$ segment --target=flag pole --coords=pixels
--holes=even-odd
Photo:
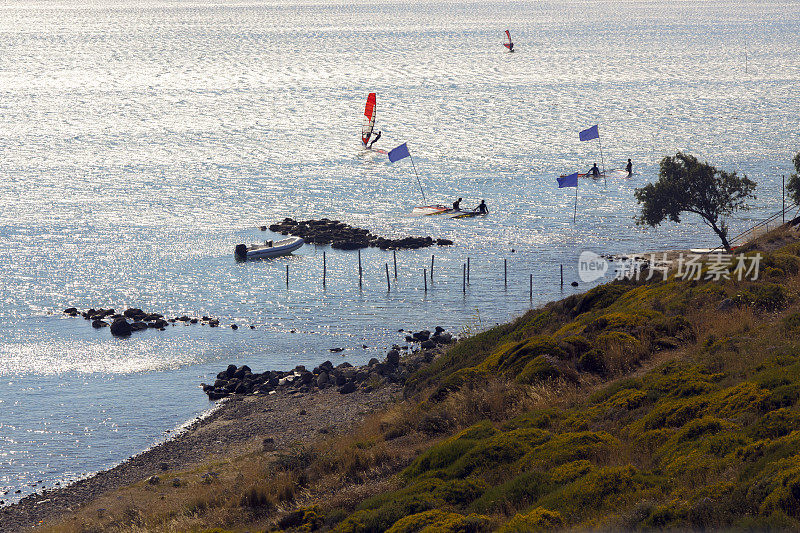
[[[576,192],[575,197],[575,203],[574,208],[573,223],[577,222],[576,221],[577,206],[578,192],[578,180],[576,177],[576,184],[575,188]]]
[[[601,164],[604,177],[604,184],[606,184],[607,186],[606,172],[604,164],[604,160],[600,138],[599,133],[597,138],[600,151],[601,159]]]
[[[422,194],[423,199],[423,203],[427,203],[427,201],[425,197],[424,191],[421,185],[418,174],[416,170],[415,165],[413,161],[413,157],[412,157],[409,152],[409,157],[412,163],[412,167],[414,170],[418,185]]]

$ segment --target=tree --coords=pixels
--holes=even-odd
[[[701,163],[692,155],[680,152],[673,157],[665,157],[661,162],[658,182],[635,190],[635,196],[642,209],[637,224],[655,227],[667,219],[680,224],[682,213],[695,213],[720,237],[726,250],[731,250],[727,237],[728,229],[723,218],[738,210],[748,210],[747,200],[756,196],[752,193],[757,184],[745,176],[739,177],[736,172],[730,173],[715,168],[707,163]]]
[[[797,205],[800,205],[800,152],[798,152],[793,159],[793,163],[797,173],[792,174],[787,185],[787,189],[790,197]]]

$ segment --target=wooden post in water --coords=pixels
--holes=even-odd
[[[462,264],[462,293],[466,294],[465,293],[466,289],[466,264]]]
[[[504,259],[504,287],[507,287],[507,259]]]
[[[362,269],[361,252],[359,248],[358,253],[358,266],[359,282],[359,286],[363,285],[362,284]]]
[[[427,292],[427,269],[423,269],[424,287],[424,291]]]
[[[430,270],[431,276],[431,282],[433,285],[434,269],[434,256],[432,253],[431,260],[431,266]]]
[[[387,292],[390,292],[390,280],[388,267],[388,263],[385,263],[385,269],[387,285]]]
[[[468,256],[466,266],[466,283],[469,284],[470,280],[470,259]]]
[[[327,287],[326,286],[326,270],[327,272],[326,263],[326,253],[327,252],[323,251],[323,288]]]
[[[786,210],[785,203],[785,175],[782,175],[782,220],[784,225],[785,223],[785,208]]]
[[[533,276],[531,272],[530,276],[529,291],[529,298],[532,302],[532,294],[533,280]]]
[[[393,250],[393,254],[394,270],[394,279],[397,280],[397,267],[396,250]]]
[[[286,284],[288,288],[289,282],[289,265],[287,262],[286,267]]]
[[[560,267],[560,287],[563,291],[563,282],[564,284],[563,277],[563,264],[561,264]]]

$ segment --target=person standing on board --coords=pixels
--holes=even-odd
[[[595,161],[592,168],[588,171],[588,174],[594,178],[598,178],[600,173],[596,163]]]
[[[382,131],[379,131],[368,145],[367,148],[371,148],[380,138],[382,134]]]
[[[462,200],[462,198],[458,198],[458,200],[453,203],[452,211],[460,211],[460,203]]]
[[[477,207],[476,210],[478,214],[482,214],[483,215],[488,214],[488,210],[486,205],[485,200],[481,200],[481,201]]]
[[[627,163],[625,168],[627,172],[628,177],[631,177],[633,172],[632,171],[632,163],[630,158],[628,158]]]

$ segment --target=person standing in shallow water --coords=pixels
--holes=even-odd
[[[488,210],[486,205],[485,200],[481,200],[481,201],[477,207],[476,210],[478,214],[488,214]]]
[[[628,175],[628,177],[632,176],[632,162],[630,158],[628,158],[627,163],[625,168]]]

